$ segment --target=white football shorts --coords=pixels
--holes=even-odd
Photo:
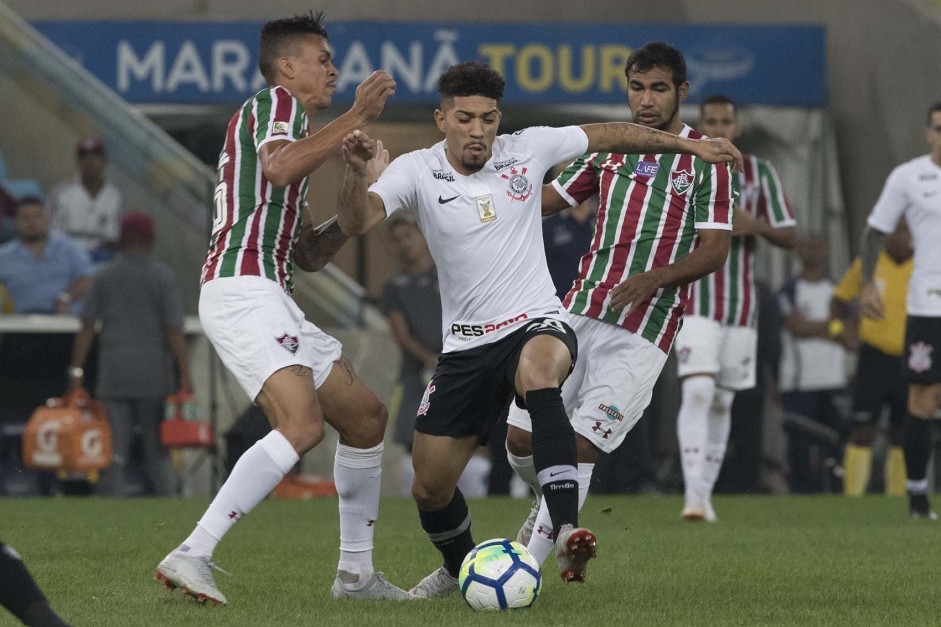
[[[679,377],[683,378],[691,375],[704,374],[714,375],[718,386],[735,391],[753,388],[756,383],[756,367],[757,333],[755,329],[749,327],[724,325],[712,319],[702,316],[685,316],[683,326],[675,341]]]
[[[332,369],[333,363],[341,357],[342,349],[340,342],[309,322],[291,297],[275,282],[259,276],[241,276],[212,279],[201,287],[198,310],[202,327],[223,363],[254,402],[265,381],[276,371],[292,365],[312,367],[315,388],[320,388]]]
[[[602,452],[611,452],[617,448],[640,418],[651,400],[653,388],[668,356],[652,343],[624,328],[580,315],[571,315],[570,323],[578,338],[578,357],[574,370],[562,386],[563,402],[575,431],[590,441]],[[531,421],[528,412],[511,403],[507,424],[532,432]]]

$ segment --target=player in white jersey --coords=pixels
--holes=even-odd
[[[418,411],[413,453],[415,475],[413,490],[423,527],[444,558],[444,564],[410,591],[421,599],[455,592],[460,563],[473,547],[468,506],[456,483],[476,447],[487,439],[493,424],[514,395],[533,412],[535,472],[555,521],[560,572],[564,581],[584,581],[587,562],[595,553],[595,536],[579,526],[575,439],[562,404],[560,387],[576,359],[576,342],[546,267],[540,216],[542,178],[552,166],[589,150],[676,152],[692,152],[716,161],[738,160],[738,152],[725,140],[696,141],[627,123],[594,124],[563,128],[531,127],[510,135],[497,136],[504,82],[500,75],[481,63],[465,63],[453,66],[439,78],[440,107],[434,117],[446,139],[429,149],[415,151],[395,159],[368,192],[363,174],[365,159],[371,156],[371,141],[363,132],[349,135],[344,151],[348,166],[338,202],[339,224],[346,235],[362,235],[397,210],[415,211],[438,269],[442,295],[444,351]]]
[[[262,501],[306,452],[323,440],[325,419],[340,433],[333,471],[339,494],[340,528],[340,560],[331,593],[334,598],[407,598],[407,594],[373,571],[372,548],[380,494],[382,443],[388,412],[356,374],[337,341],[306,320],[290,295],[292,266],[315,271],[345,240],[335,223],[318,235],[309,225],[306,199],[307,177],[341,146],[344,135],[377,119],[396,86],[385,72],[374,73],[357,88],[352,109],[309,136],[308,116],[330,105],[337,77],[321,14],[310,14],[266,23],[261,32],[259,66],[270,86],[251,98],[233,115],[219,162],[219,181],[210,250],[204,267],[199,309],[203,329],[221,358],[253,402],[262,407],[273,429],[242,455],[192,533],[159,564],[154,577],[201,600],[224,605],[227,599],[218,589],[210,570],[215,546],[236,522]]]
[[[941,212],[941,101],[929,108],[926,139],[931,152],[895,168],[887,178],[881,194],[868,219],[861,254],[864,287],[860,295],[861,314],[878,320],[884,316],[884,302],[873,278],[879,254],[884,248],[887,234],[894,231],[899,220],[904,216],[910,228],[914,251],[914,266],[909,284],[904,359],[909,384],[907,421],[904,446],[910,513],[912,517],[935,520],[938,516],[931,510],[927,494],[928,485],[927,468],[933,442],[931,421],[941,405],[941,304]]]
[[[643,414],[681,323],[689,283],[721,267],[728,255],[731,232],[732,175],[724,165],[714,166],[697,159],[650,153],[639,159],[631,155],[598,153],[580,157],[543,191],[543,213],[550,213],[579,203],[594,194],[599,194],[599,213],[592,247],[583,258],[579,277],[564,300],[578,337],[583,356],[562,389],[563,400],[577,435],[580,507],[585,501],[595,462],[601,453],[615,450]],[[627,62],[628,100],[634,119],[645,126],[693,137],[703,137],[680,120],[679,106],[689,92],[684,56],[674,47],[657,42],[636,49]],[[540,495],[539,484],[533,481],[531,433],[535,434],[535,420],[517,407],[511,407],[507,441],[508,460],[520,476]],[[554,547],[554,515],[545,505],[544,491],[517,536],[541,562]]]
[[[734,210],[734,227],[729,256],[721,269],[691,284],[683,328],[676,341],[677,366],[682,393],[677,419],[677,430],[685,487],[684,507],[681,515],[684,520],[714,522],[717,518],[711,502],[712,492],[722,466],[732,422],[731,411],[735,392],[755,387],[757,339],[756,321],[757,303],[753,272],[753,257],[758,237],[780,248],[792,249],[795,239],[795,221],[778,177],[771,164],[752,155],[744,155],[744,169],[735,179],[739,193]],[[698,130],[708,136],[737,140],[741,133],[736,103],[725,95],[714,95],[704,99],[700,106]]]

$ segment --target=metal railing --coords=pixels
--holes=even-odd
[[[149,119],[128,104],[72,58],[56,47],[4,4],[0,3],[0,89],[7,91],[6,118],[0,134],[20,135],[22,144],[29,140],[28,124],[47,129],[48,147],[41,157],[51,162],[71,154],[75,141],[90,134],[101,138],[108,148],[111,176],[125,194],[126,206],[152,214],[158,227],[157,256],[174,268],[183,286],[185,309],[194,313],[198,294],[198,274],[205,254],[216,174]],[[321,326],[384,328],[384,317],[363,299],[364,289],[335,266],[330,265],[315,275],[298,274],[296,298],[311,319]],[[62,129],[63,133],[52,133],[48,128]],[[36,164],[40,175],[44,164]]]

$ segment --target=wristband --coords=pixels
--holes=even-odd
[[[828,333],[831,338],[836,338],[843,334],[845,330],[845,325],[842,319],[834,318],[829,321],[828,328]]]

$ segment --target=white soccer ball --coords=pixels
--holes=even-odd
[[[531,607],[538,597],[541,584],[541,574],[538,562],[522,544],[506,539],[492,539],[480,543],[467,555],[462,564],[459,575],[459,584],[462,596],[471,608],[477,610],[501,610]]]

